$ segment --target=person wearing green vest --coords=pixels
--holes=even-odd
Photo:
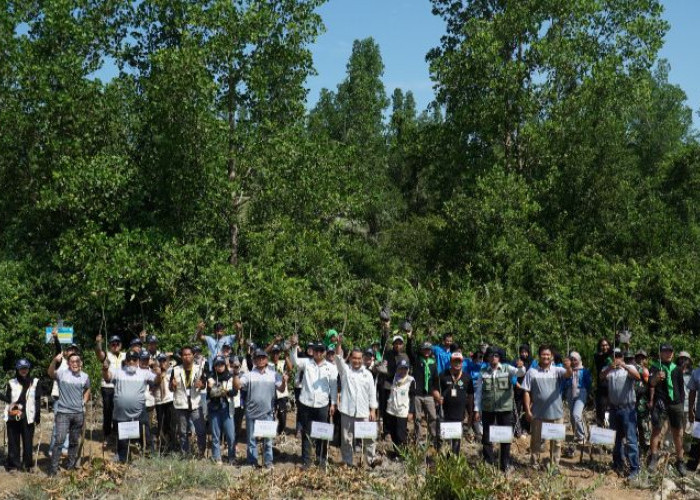
[[[660,346],[660,361],[652,363],[650,371],[650,387],[652,432],[650,450],[651,455],[648,466],[649,471],[655,471],[659,459],[658,452],[664,423],[668,421],[673,438],[676,455],[676,468],[679,474],[684,477],[687,473],[687,469],[683,459],[683,404],[685,397],[683,370],[673,362],[674,350],[670,344],[666,343]]]
[[[438,374],[436,361],[432,355],[432,344],[426,341],[421,344],[418,350],[414,349],[413,332],[408,331],[407,351],[412,369],[412,374],[416,382],[416,393],[414,398],[415,412],[414,430],[416,443],[421,443],[421,420],[425,418],[430,439],[437,446],[437,412],[433,392],[438,390]]]
[[[475,381],[474,414],[475,421],[481,420],[483,424],[482,444],[484,461],[494,466],[495,462],[494,448],[490,440],[489,430],[492,425],[507,426],[513,426],[514,382],[514,377],[523,377],[526,371],[523,361],[518,359],[515,367],[500,362],[505,359],[504,351],[491,345],[486,352],[487,367],[482,368],[480,377]],[[510,443],[501,443],[499,470],[505,472],[510,469]]]

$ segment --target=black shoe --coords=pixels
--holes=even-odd
[[[681,477],[685,477],[688,473],[688,471],[686,467],[686,465],[682,460],[678,460],[675,465],[676,469],[678,473]]]

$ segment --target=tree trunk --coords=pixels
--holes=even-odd
[[[237,202],[237,194],[233,184],[237,176],[236,149],[235,142],[236,120],[235,78],[231,70],[228,76],[229,97],[228,102],[228,123],[229,127],[228,142],[228,156],[227,160],[228,170],[228,178],[231,185],[231,204],[229,214],[230,255],[229,262],[232,266],[238,265],[239,237],[239,227],[237,222],[239,205]]]

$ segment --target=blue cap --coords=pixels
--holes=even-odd
[[[402,358],[397,364],[397,368],[409,368],[409,361],[404,358]]]
[[[150,354],[146,351],[141,351],[139,358],[141,360],[150,360]]]
[[[216,356],[213,361],[213,364],[214,366],[222,364],[226,364],[226,361],[224,357],[220,356]]]
[[[109,342],[110,344],[115,343],[120,343],[122,342],[120,337],[116,335],[115,335],[111,337],[110,336]]]
[[[159,362],[166,361],[168,358],[167,354],[161,353],[156,356],[156,360]]]
[[[147,343],[157,343],[158,341],[156,336],[154,335],[148,335],[147,338]]]
[[[29,369],[31,368],[31,364],[28,360],[23,358],[17,361],[15,366],[16,370],[25,369]]]
[[[135,338],[130,341],[130,347],[137,346],[135,345],[142,346],[142,342],[139,338]]]
[[[126,353],[126,357],[125,355],[127,361],[136,360],[140,359],[139,358],[139,353],[130,350]]]

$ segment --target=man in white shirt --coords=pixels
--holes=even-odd
[[[333,416],[336,410],[338,372],[335,366],[325,359],[326,346],[321,342],[313,344],[313,359],[298,358],[296,349],[297,341],[295,337],[290,343],[290,357],[293,365],[304,372],[301,382],[301,392],[299,400],[299,410],[302,429],[302,457],[303,467],[307,468],[310,464],[311,425],[313,421],[328,422]],[[316,463],[321,466],[325,466],[327,453],[327,442],[315,439]]]
[[[340,375],[341,385],[340,404],[339,409],[341,417],[341,453],[343,462],[349,466],[353,466],[353,447],[355,422],[377,421],[376,413],[378,406],[376,387],[372,373],[363,366],[363,356],[361,348],[354,348],[351,352],[349,366],[343,359],[343,352],[340,339],[336,346],[336,352],[335,363]],[[372,468],[382,462],[376,458],[376,439],[371,439],[364,447],[366,461]]]

